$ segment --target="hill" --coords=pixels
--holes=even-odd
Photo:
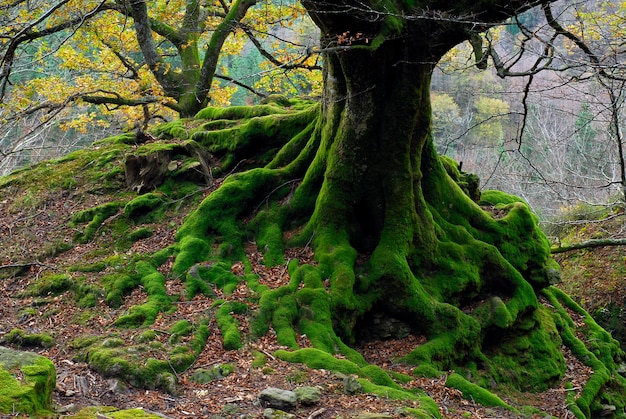
[[[539,300],[547,312],[556,312],[561,301],[581,344],[561,345],[568,368],[557,386],[537,392],[520,391],[493,383],[490,391],[481,389],[451,370],[442,375],[415,374],[415,368],[400,359],[427,338],[408,332],[389,318],[372,319],[371,336],[356,346],[369,365],[361,368],[343,356],[329,356],[309,347],[307,335],[297,336],[299,347],[311,349],[306,361],[291,356],[272,331],[254,340],[252,331],[259,306],[259,284],[273,290],[289,283],[290,262],[296,260],[315,263],[310,246],[288,249],[284,264],[266,266],[256,243],[249,242],[245,250],[250,264],[215,262],[195,264],[183,278],[172,274],[176,233],[186,216],[223,183],[225,176],[262,164],[286,139],[274,134],[275,143],[266,142],[264,149],[216,148],[209,155],[191,141],[159,136],[159,130],[152,134],[128,134],[110,138],[58,160],[44,162],[0,179],[0,344],[34,351],[52,360],[57,370],[57,383],[53,398],[57,414],[71,412],[90,406],[113,406],[100,412],[102,416],[115,409],[141,408],[170,417],[261,417],[265,407],[258,395],[267,388],[294,389],[313,386],[321,391],[319,401],[299,404],[293,413],[302,418],[377,417],[472,417],[531,418],[583,416],[575,401],[587,398],[596,411],[620,418],[620,378],[599,366],[596,356],[611,364],[622,357],[614,341],[580,307],[564,296],[552,300],[544,295]],[[200,122],[187,120],[167,129],[191,129]],[[152,270],[146,260],[159,259],[159,270]],[[379,323],[390,323],[380,332],[375,332]],[[221,129],[230,123],[218,119]]]

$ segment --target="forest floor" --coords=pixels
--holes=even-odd
[[[76,337],[109,333],[114,328],[113,321],[128,308],[146,301],[146,294],[138,288],[125,298],[122,306],[114,309],[101,302],[87,310],[78,308],[74,299],[63,294],[40,300],[30,297],[16,298],[36,279],[49,272],[59,273],[102,254],[102,245],[106,229],[91,242],[74,246],[58,254],[50,246],[69,242],[74,232],[68,223],[73,213],[107,201],[107,195],[89,194],[85,191],[41,192],[20,206],[15,200],[25,200],[24,194],[16,189],[0,196],[0,324],[0,339],[16,327],[37,333],[46,332],[54,336],[55,344],[48,348],[27,348],[51,359],[57,368],[57,387],[53,396],[55,405],[64,416],[85,406],[113,406],[121,409],[139,407],[173,418],[204,417],[262,417],[263,408],[258,401],[258,393],[269,387],[292,389],[298,386],[316,386],[322,390],[322,400],[313,406],[304,406],[293,412],[297,418],[348,418],[369,413],[387,414],[391,417],[402,417],[401,408],[412,407],[411,403],[369,394],[344,394],[341,377],[327,370],[313,370],[301,364],[283,362],[272,355],[280,347],[271,333],[261,339],[247,343],[240,350],[224,350],[216,321],[210,323],[210,338],[200,357],[188,371],[177,375],[179,385],[177,394],[134,388],[101,376],[82,362],[77,361],[72,342]],[[523,413],[479,405],[463,398],[459,391],[445,386],[445,378],[417,378],[404,385],[408,388],[420,388],[436,402],[444,418],[543,418],[547,415],[562,419],[574,417],[567,408],[567,392],[581,390],[591,372],[564,348],[568,367],[562,384],[541,393],[509,393],[500,396],[514,407],[532,406],[544,413]],[[404,339],[363,343],[358,349],[369,362],[389,370],[411,375],[412,366],[396,361],[425,339],[420,336],[410,335]],[[182,281],[172,280],[167,283],[169,295],[180,295],[175,313],[161,315],[152,328],[160,332],[156,339],[168,340],[167,329],[172,322],[210,309],[211,301],[201,297],[185,301]],[[180,225],[185,214],[182,210],[162,223],[151,225],[153,235],[134,244],[125,254],[141,253],[149,254],[173,243],[176,226]],[[286,266],[267,268],[260,262],[260,257],[252,246],[247,251],[261,282],[275,287],[288,281]],[[227,363],[235,366],[235,373],[207,384],[198,384],[190,379],[193,370]],[[304,261],[312,257],[310,249],[292,249],[286,258],[297,257]],[[131,342],[137,333],[137,329],[120,329],[115,332],[125,341]],[[243,282],[228,299],[243,299],[250,291]],[[267,360],[261,368],[252,364],[258,353],[264,354]],[[94,284],[103,273],[80,273]],[[246,317],[240,317],[242,331],[248,327]],[[565,389],[565,381],[576,384],[573,389]],[[605,272],[594,271],[599,283]],[[243,267],[234,264],[232,269],[235,274]],[[235,408],[228,413],[223,410],[227,404]],[[301,344],[307,345],[304,335]]]

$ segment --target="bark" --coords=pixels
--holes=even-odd
[[[146,2],[142,0],[132,0],[129,2],[133,19],[135,23],[135,29],[139,45],[146,63],[168,96],[178,100],[181,96],[181,91],[177,80],[171,75],[157,50],[153,36],[147,9]]]
[[[235,29],[246,14],[249,8],[256,4],[256,0],[237,0],[233,1],[227,14],[214,31],[204,51],[204,58],[198,79],[193,90],[193,96],[187,98],[190,104],[186,106],[192,111],[196,112],[202,109],[206,105],[217,66],[218,59],[222,48],[228,37]]]

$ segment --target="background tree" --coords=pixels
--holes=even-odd
[[[2,153],[8,155],[17,149],[33,146],[37,139],[37,134],[19,126],[28,119],[42,128],[56,124],[58,128],[86,133],[87,129],[100,131],[113,122],[145,129],[149,121],[168,119],[175,115],[192,116],[210,102],[217,105],[227,104],[238,86],[262,97],[275,92],[264,88],[257,90],[243,79],[238,81],[229,76],[222,57],[239,55],[256,47],[281,70],[304,71],[309,74],[318,68],[311,40],[299,32],[298,22],[305,18],[304,10],[292,2],[264,2],[236,0],[231,2],[179,1],[162,2],[124,1],[57,1],[51,5],[46,2],[8,2],[4,5],[0,49],[0,91],[2,132],[11,133],[12,140],[3,142]],[[281,55],[273,56],[269,39],[281,40],[274,43]],[[315,83],[315,77],[309,77],[310,83],[300,83],[298,87],[306,89]],[[215,82],[216,78],[227,84]]]
[[[468,90],[465,102],[475,103],[482,97],[505,99],[511,112],[500,117],[494,112],[491,118],[499,120],[505,133],[502,144],[490,145],[477,136],[482,124],[470,124],[450,138],[439,138],[440,128],[436,125],[437,144],[455,143],[456,147],[449,155],[463,162],[466,169],[479,174],[486,187],[500,189],[522,196],[546,222],[559,216],[564,209],[579,205],[595,208],[596,215],[605,208],[619,206],[622,193],[619,132],[614,121],[620,121],[621,106],[620,91],[623,67],[620,63],[620,26],[622,9],[613,2],[587,2],[573,6],[557,1],[548,15],[557,23],[549,24],[545,13],[539,8],[533,9],[508,22],[504,30],[485,34],[486,52],[493,52],[495,65],[484,71],[469,68],[468,59],[472,52],[472,47],[457,48],[440,63],[441,71],[437,72],[433,89],[459,98],[453,81],[460,70],[466,79],[493,78],[490,91],[479,86]],[[476,106],[462,107],[461,118],[476,114]],[[517,76],[504,78],[493,77],[499,75]]]

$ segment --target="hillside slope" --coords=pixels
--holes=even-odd
[[[579,361],[583,352],[588,359],[596,357],[586,348],[577,348],[577,354],[563,344],[567,369],[558,386],[539,393],[522,392],[493,385],[493,393],[465,385],[452,370],[441,376],[414,375],[413,367],[399,360],[426,337],[403,333],[377,337],[356,347],[372,367],[356,368],[347,359],[320,356],[318,364],[291,362],[272,331],[259,339],[251,338],[251,321],[259,304],[255,282],[273,289],[289,283],[289,262],[268,268],[254,242],[245,248],[252,272],[242,264],[197,264],[184,279],[171,274],[176,231],[187,214],[222,183],[224,176],[263,162],[263,156],[246,156],[237,160],[226,151],[205,155],[189,142],[143,138],[130,134],[106,140],[56,161],[45,162],[0,179],[0,319],[0,344],[36,351],[52,360],[57,368],[57,388],[53,397],[61,413],[99,404],[122,408],[141,407],[171,417],[260,417],[265,407],[257,401],[259,393],[267,387],[290,389],[307,386],[321,388],[321,399],[310,405],[300,405],[293,413],[302,418],[356,417],[369,412],[397,416],[429,417],[438,413],[442,418],[477,417],[522,418],[571,417],[577,398],[589,397],[590,384],[599,380],[592,361],[586,365]],[[556,311],[561,301],[582,343],[599,350],[597,356],[618,361],[621,356],[614,343],[585,312],[566,299],[540,298],[545,310]],[[595,409],[621,418],[621,407],[607,387],[606,396],[597,398]],[[129,179],[130,161],[153,161],[155,176]],[[285,259],[314,263],[310,247],[288,249]],[[385,371],[395,380],[384,385],[376,382],[377,371]],[[611,383],[620,395],[620,377],[603,377],[601,383]],[[152,272],[145,260],[158,257],[160,270]],[[306,349],[308,337],[300,335],[298,344]],[[358,383],[356,390],[349,390],[352,380]],[[190,293],[190,283],[198,289]],[[138,279],[152,277],[154,282]]]

